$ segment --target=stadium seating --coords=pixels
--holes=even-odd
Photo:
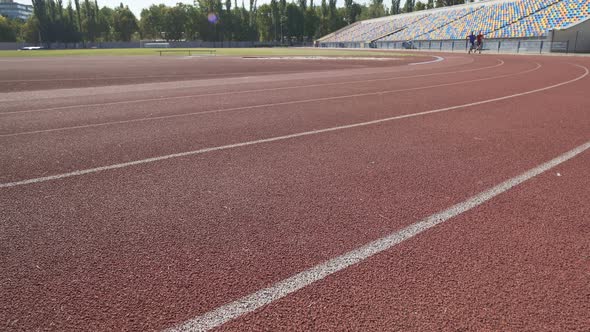
[[[381,40],[382,41],[399,41],[412,40],[438,29],[474,12],[482,6],[472,6],[468,7],[460,6],[456,8],[451,7],[447,10],[435,11],[434,12],[415,24],[410,25],[405,29],[397,33],[391,35]]]
[[[335,33],[327,38],[322,40],[322,42],[366,42],[371,41],[391,32],[395,31],[412,24],[424,18],[428,14],[411,14],[409,15],[396,15],[378,19],[363,21],[347,29],[343,29]]]
[[[562,29],[583,19],[590,16],[590,1],[570,0],[562,0],[540,11],[502,29],[490,33],[487,38],[504,38],[527,37],[535,37],[544,35],[549,29]]]
[[[531,38],[545,36],[548,30],[564,28],[581,21],[590,18],[590,0],[490,0],[470,4],[397,15],[371,20],[363,21],[325,37],[321,42],[367,42],[382,37],[378,42],[397,41],[454,40],[463,40],[472,31],[476,33],[481,31],[488,38]]]
[[[463,39],[472,31],[476,33],[481,32],[487,34],[519,20],[560,0],[516,0],[514,1],[499,2],[484,4],[481,8],[462,18],[440,29],[420,37],[421,40],[440,40]]]

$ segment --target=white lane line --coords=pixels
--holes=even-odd
[[[165,91],[169,92],[192,88],[197,89],[215,86],[222,88],[228,85],[248,84],[253,82],[241,76],[235,77],[226,77],[155,82],[142,83],[138,84],[110,85],[93,87],[63,88],[65,89],[9,92],[0,93],[0,102],[14,102],[39,101],[60,98],[77,98],[81,100],[86,96],[105,95],[122,92],[128,93],[135,92],[142,92],[147,93],[155,91]],[[365,76],[373,74],[398,74],[417,71],[418,67],[402,66],[393,67],[369,68],[345,70],[330,69],[326,70],[302,72],[284,75],[269,75],[253,76],[255,83],[268,83],[290,81],[301,79],[306,80],[325,77],[334,78],[334,80],[348,78],[360,79],[359,75]],[[475,63],[476,57],[465,57],[466,61],[462,63],[454,61],[443,67],[454,68],[470,68],[469,63]],[[162,97],[165,95],[157,95]]]
[[[167,78],[186,77],[186,74],[169,74],[167,75],[158,75],[136,76],[124,76],[102,77],[73,78],[44,79],[32,79],[10,80],[0,80],[0,84],[3,83],[36,82],[43,82],[66,81],[90,81],[99,80],[122,79],[138,79],[161,78]],[[217,73],[199,74],[202,76],[217,76],[232,75],[251,74],[251,72],[236,72],[232,73]],[[268,71],[266,72],[257,72],[257,74],[273,74],[296,73],[300,71]]]
[[[360,80],[320,84],[302,85],[262,89],[258,89],[235,91],[211,93],[166,97],[149,98],[130,100],[103,103],[85,104],[81,104],[39,109],[5,112],[0,112],[0,116],[4,115],[26,113],[31,113],[61,110],[83,107],[97,107],[117,105],[156,101],[162,101],[184,99],[203,97],[210,97],[226,95],[244,94],[248,93],[263,92],[277,91],[301,88],[309,88],[333,86],[372,82],[380,82],[411,78],[417,78],[441,75],[464,73],[496,68],[505,65],[504,61],[500,59],[495,59],[499,62],[495,65],[478,68],[456,71],[406,76]]]
[[[503,182],[445,210],[432,215],[401,230],[393,233],[313,267],[235,301],[219,307],[202,315],[167,330],[167,332],[186,331],[206,331],[220,326],[243,315],[254,311],[342,270],[364,261],[373,256],[389,249],[400,243],[449,220],[482,204],[524,182],[557,166],[562,163],[580,154],[590,148],[590,142],[585,143],[551,160]]]
[[[413,63],[408,64],[411,65],[423,65],[427,64],[440,62],[444,60],[445,60],[445,58],[437,56],[432,56],[436,59],[435,60],[423,62]]]
[[[205,111],[159,116],[140,118],[128,120],[115,121],[93,124],[65,127],[5,134],[0,134],[0,138],[37,134],[97,127],[114,125],[149,121],[166,119],[190,116],[196,116],[208,114],[230,112],[269,107],[289,105],[350,98],[363,97],[375,95],[383,95],[398,92],[403,92],[420,90],[448,86],[459,85],[469,83],[484,81],[515,76],[531,72],[540,69],[542,65],[535,62],[537,67],[520,72],[495,76],[478,79],[418,87],[394,90],[389,90],[365,93],[340,96],[316,98],[291,101],[230,108]]]
[[[196,116],[209,114],[231,112],[270,107],[325,101],[336,100],[350,98],[363,97],[375,95],[381,95],[399,92],[413,91],[440,87],[457,85],[490,80],[520,75],[534,71],[541,68],[541,64],[535,62],[536,67],[531,69],[520,72],[489,77],[478,79],[448,83],[402,89],[381,91],[330,97],[326,97],[265,104],[238,107],[205,111],[176,114],[141,118],[84,125],[57,128],[22,132],[7,134],[0,134],[0,138],[5,137],[10,137],[54,132],[98,127],[132,123],[167,119],[190,116]]]
[[[241,147],[272,142],[336,131],[372,125],[402,119],[450,111],[494,102],[500,101],[545,91],[581,80],[588,75],[590,71],[586,67],[574,64],[574,66],[584,69],[584,73],[576,78],[546,87],[501,97],[460,105],[427,111],[397,116],[364,122],[334,127],[262,139],[244,142],[177,153],[127,162],[80,170],[48,176],[4,183],[0,183],[0,188],[6,188],[50,181],[100,172],[110,170],[123,168],[176,158]]]

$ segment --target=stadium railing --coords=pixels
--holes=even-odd
[[[569,41],[559,42],[552,42],[548,40],[525,40],[503,39],[497,40],[489,39],[484,41],[483,52],[506,53],[532,53],[541,54],[555,52],[568,53],[574,51]],[[376,42],[375,45],[377,49],[408,49],[436,51],[467,52],[470,46],[466,40],[433,40],[431,41],[418,41],[396,42]]]

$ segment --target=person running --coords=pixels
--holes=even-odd
[[[475,43],[476,39],[476,35],[475,37],[473,30],[470,35],[467,37],[469,41],[470,45],[468,53],[469,54],[476,49]]]
[[[477,49],[479,52],[479,54],[481,54],[483,47],[483,42],[484,36],[482,32],[480,31],[476,38],[477,38]]]

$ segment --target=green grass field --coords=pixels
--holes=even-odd
[[[369,56],[392,57],[411,56],[411,54],[407,54],[396,52],[373,51],[369,52],[362,50],[337,50],[305,48],[219,48],[215,49],[218,56],[307,56],[364,57]],[[137,56],[141,55],[150,56],[159,56],[158,50],[176,51],[174,52],[166,52],[162,55],[173,56],[188,55],[188,49],[159,49],[137,48],[130,49],[98,49],[44,50],[22,51],[12,50],[4,51],[0,51],[0,57],[52,57],[75,56]]]

